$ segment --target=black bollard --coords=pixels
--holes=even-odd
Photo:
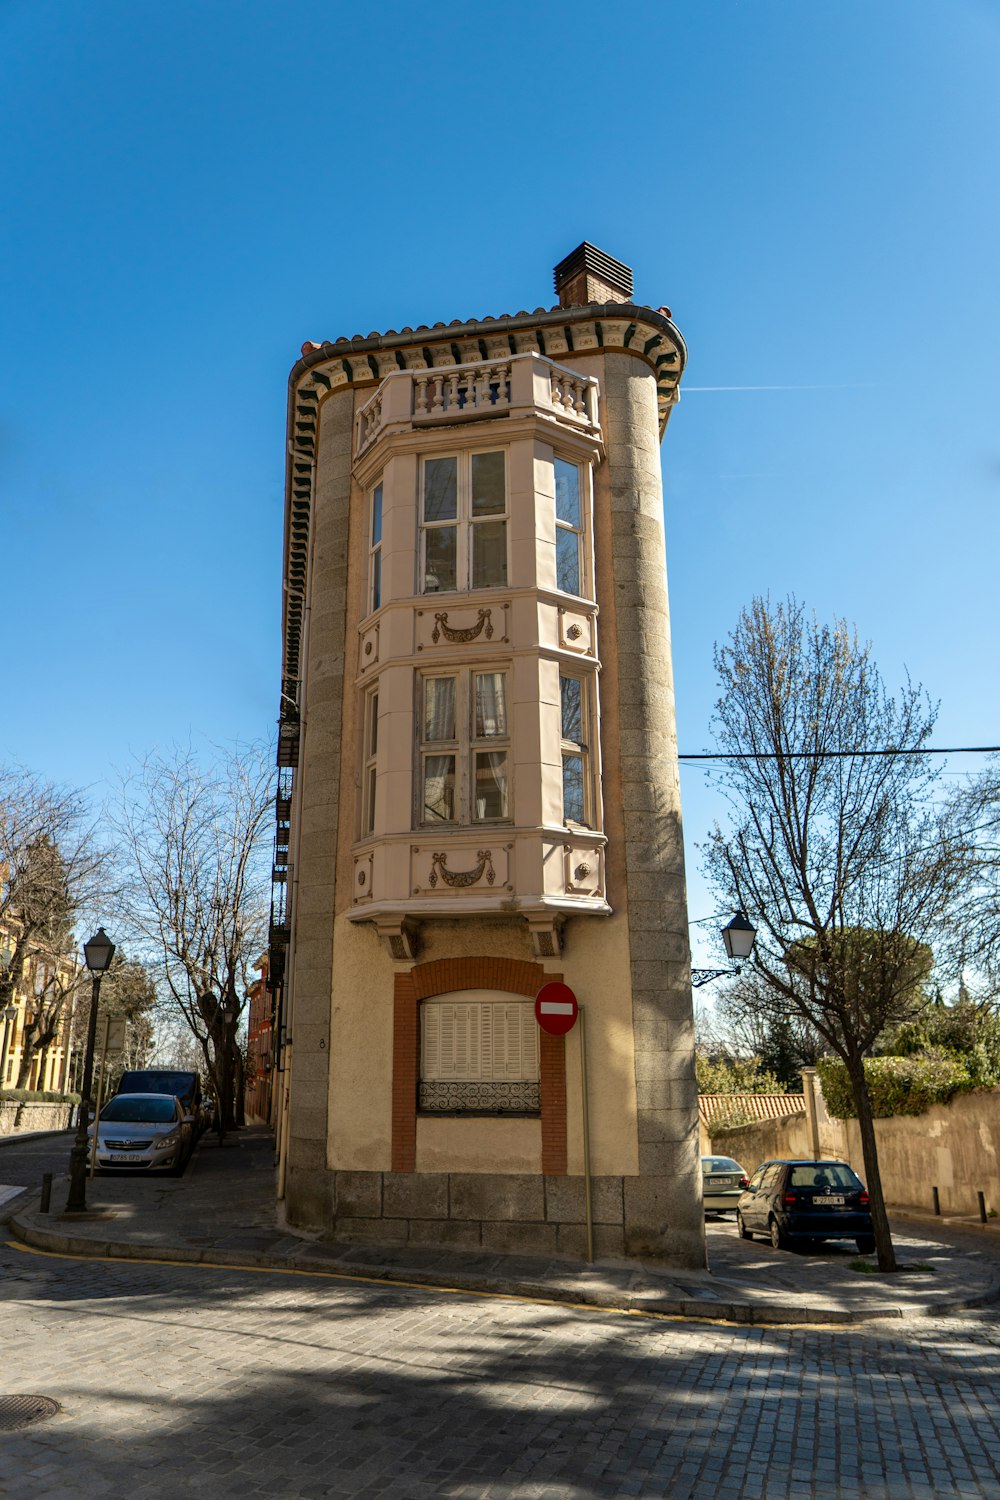
[[[41,1213],[48,1213],[50,1210],[50,1202],[53,1177],[53,1173],[44,1173],[42,1177],[42,1185],[39,1209]]]
[[[933,1211],[936,1216],[940,1216],[940,1209],[939,1190],[937,1186],[932,1186],[933,1202]]]
[[[980,1190],[977,1194],[980,1222],[985,1225],[988,1221],[988,1217],[986,1208],[984,1192]]]

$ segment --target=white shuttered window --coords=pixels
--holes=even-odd
[[[447,1002],[427,1001],[422,1007],[422,1034],[421,1077],[423,1081],[518,1082],[539,1080],[538,1031],[532,1003],[516,1001],[477,1001]]]

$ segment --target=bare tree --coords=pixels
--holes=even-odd
[[[794,598],[781,606],[756,598],[714,658],[722,690],[713,723],[719,750],[734,757],[719,772],[734,813],[729,829],[714,828],[707,849],[706,868],[721,897],[744,909],[759,930],[751,962],[772,1015],[801,1018],[846,1065],[858,1116],[879,1262],[882,1271],[897,1269],[882,1189],[864,1062],[885,1026],[905,1018],[923,999],[923,982],[930,964],[930,946],[947,931],[969,876],[968,843],[933,799],[935,773],[927,757],[911,753],[927,743],[936,712],[921,689],[908,682],[895,697],[887,692],[869,650],[843,621],[821,626]]]
[[[781,1005],[774,1009],[774,994],[762,976],[745,967],[742,974],[717,997],[716,1014],[717,1051],[739,1058],[758,1057],[764,1069],[771,1072],[789,1088],[796,1083],[804,1066],[813,1066],[825,1050],[823,1041],[803,1017]]]
[[[966,785],[953,794],[952,807],[974,847],[976,875],[964,899],[961,925],[957,928],[953,955],[962,978],[962,997],[985,1009],[995,1008],[1000,998],[1000,758],[992,757],[984,771],[971,777]],[[971,990],[966,986],[965,965],[972,966]]]
[[[203,767],[190,749],[147,758],[136,773],[124,780],[121,806],[116,822],[127,872],[125,910],[145,960],[162,976],[164,994],[197,1039],[219,1106],[220,1131],[236,1125],[235,1095],[242,1097],[241,1060],[237,1032],[255,962],[266,945],[271,837],[273,758],[264,746],[223,755],[215,766]]]
[[[24,1087],[35,1061],[55,1039],[83,983],[75,952],[74,924],[89,918],[102,902],[112,899],[109,853],[98,840],[94,820],[82,794],[58,787],[22,769],[0,767],[0,932],[7,962],[0,964],[0,1009],[30,982],[32,993],[22,1034],[22,1050],[17,1085]]]
[[[100,992],[98,1031],[100,1037],[103,1017],[124,1019],[126,1023],[124,1047],[108,1070],[106,1095],[111,1094],[123,1071],[147,1067],[154,1043],[154,1017],[157,1004],[157,993],[153,977],[142,963],[128,958],[119,945],[116,951],[110,968],[103,977]],[[74,1053],[82,1057],[87,1029],[88,1009],[77,1005],[73,1013]],[[91,989],[91,975],[84,969],[80,977],[87,990]]]

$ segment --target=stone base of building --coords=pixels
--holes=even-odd
[[[338,1172],[334,1172],[334,1230],[337,1240],[375,1242],[529,1254],[558,1254],[582,1258],[587,1253],[583,1177],[469,1173]],[[624,1255],[623,1179],[612,1176],[592,1180],[595,1253],[604,1256]]]
[[[310,1227],[324,1229],[339,1241],[535,1255],[552,1254],[583,1260],[587,1252],[584,1179],[580,1176],[465,1173],[412,1173],[335,1171],[324,1174],[331,1201],[328,1219],[317,1224],[315,1191],[310,1205]],[[592,1179],[594,1254],[599,1258],[639,1256],[680,1267],[704,1267],[703,1238],[688,1225],[672,1233],[669,1225],[650,1227],[628,1222],[628,1204],[640,1179],[601,1175]],[[303,1222],[288,1203],[290,1221]]]

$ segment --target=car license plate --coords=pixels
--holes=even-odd
[[[136,1161],[136,1155],[125,1153],[112,1153],[110,1159],[112,1162],[129,1163]]]
[[[730,1186],[736,1183],[738,1179],[730,1175],[710,1175],[706,1180],[708,1186]]]
[[[812,1200],[814,1204],[822,1206],[843,1206],[845,1202],[845,1196],[828,1195],[820,1196],[816,1195]]]

